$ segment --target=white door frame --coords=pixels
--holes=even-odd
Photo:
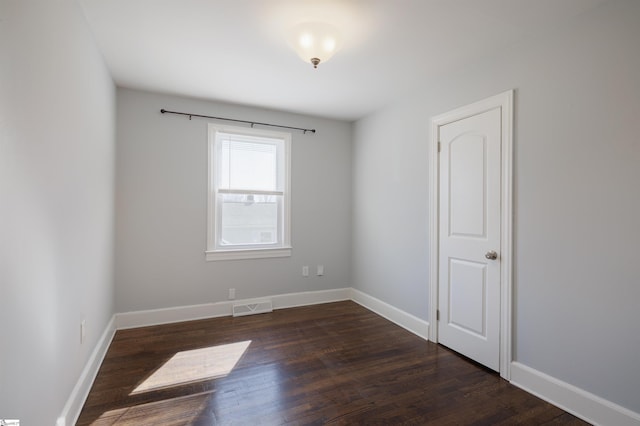
[[[514,91],[510,90],[497,95],[431,118],[431,139],[429,167],[430,172],[429,189],[429,230],[430,234],[429,281],[430,291],[429,340],[438,343],[438,331],[437,314],[438,304],[439,252],[439,161],[438,149],[439,127],[496,108],[501,108],[501,221],[500,278],[501,282],[500,299],[500,376],[510,381],[510,368],[512,357],[512,270],[513,244],[512,236],[513,198],[513,101]]]

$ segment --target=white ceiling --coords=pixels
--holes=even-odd
[[[357,119],[385,105],[401,92],[454,68],[466,64],[525,38],[544,32],[606,0],[79,0],[115,81],[120,86],[304,113],[348,120]],[[343,47],[333,58],[316,69],[300,60],[287,44],[285,34],[295,24],[308,20],[329,22],[340,29],[345,39]]]

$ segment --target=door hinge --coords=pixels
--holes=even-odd
[[[436,320],[439,321],[440,319],[440,312],[438,309],[436,312]]]
[[[438,145],[437,150],[438,148],[438,154],[441,150],[441,142],[438,141]]]

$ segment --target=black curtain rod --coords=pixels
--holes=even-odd
[[[295,127],[273,124],[259,122],[234,119],[219,117],[204,115],[188,113],[166,110],[161,108],[160,112],[164,114],[166,113],[173,114],[189,116],[190,121],[192,117],[209,118],[219,120],[229,121],[250,124],[252,128],[255,125],[267,126],[272,127],[283,128],[302,131],[305,135],[307,132],[316,133],[316,129],[310,129]]]

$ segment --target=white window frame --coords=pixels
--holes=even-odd
[[[208,200],[207,223],[207,249],[205,253],[207,261],[284,257],[288,257],[292,255],[291,235],[291,134],[286,132],[278,132],[259,129],[220,125],[209,123],[208,128]],[[216,175],[216,146],[218,133],[232,134],[279,139],[283,141],[284,151],[283,155],[284,181],[284,188],[282,196],[282,217],[278,225],[279,236],[278,237],[279,243],[273,246],[263,247],[252,245],[241,245],[233,247],[221,246],[217,242],[220,228],[222,207],[219,206],[217,194],[227,192],[217,188]]]

